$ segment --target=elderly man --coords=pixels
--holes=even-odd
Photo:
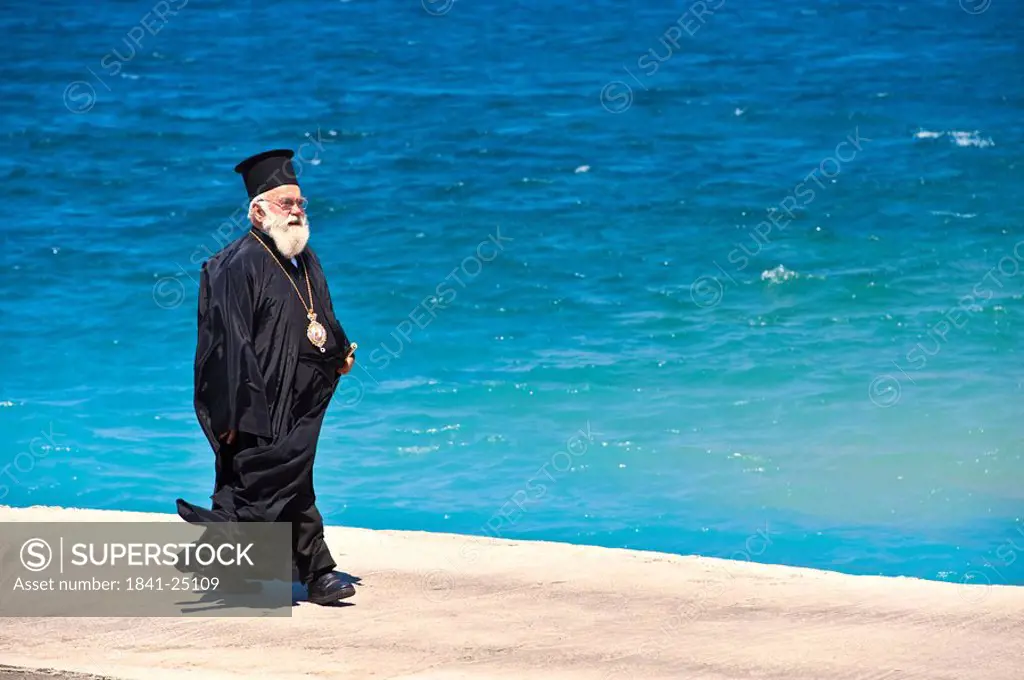
[[[312,473],[321,424],[340,377],[349,372],[354,362],[354,348],[335,316],[325,276],[318,257],[308,245],[309,231],[305,199],[301,194],[291,162],[292,150],[272,150],[250,157],[234,168],[241,174],[250,199],[251,230],[210,258],[202,267],[198,309],[198,338],[194,369],[194,406],[201,426],[216,455],[216,477],[212,509],[207,510],[177,499],[178,514],[188,522],[275,521],[292,522],[292,559],[311,602],[325,605],[355,594],[354,588],[333,571],[336,565],[324,539],[323,519],[316,507]]]

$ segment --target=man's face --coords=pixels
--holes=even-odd
[[[301,225],[305,212],[296,204],[302,197],[300,188],[295,185],[282,185],[261,194],[260,198],[263,199],[259,204],[264,214],[262,221],[268,223],[264,226],[276,225],[274,226]]]
[[[300,204],[302,197],[300,188],[295,185],[285,185],[277,187],[262,194],[257,204],[259,209],[256,215],[260,228],[272,237],[281,253],[289,257],[295,256],[304,249],[309,237],[308,217]]]

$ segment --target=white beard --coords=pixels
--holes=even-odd
[[[281,218],[272,217],[268,215],[263,224],[263,231],[270,235],[280,253],[289,258],[297,256],[304,250],[308,242],[310,233],[308,219],[304,214],[301,218],[293,218],[289,216]]]

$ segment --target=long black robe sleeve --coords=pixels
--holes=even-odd
[[[195,366],[195,406],[204,430],[216,451],[219,445],[217,439],[229,429],[264,437],[271,436],[271,421],[266,389],[254,346],[255,290],[247,267],[231,266],[231,258],[225,261],[204,265],[201,276],[198,315],[198,333]]]

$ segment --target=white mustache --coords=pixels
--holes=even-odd
[[[303,217],[291,217],[286,220],[282,220],[269,224],[265,230],[274,241],[280,252],[288,257],[293,257],[304,250],[309,238],[308,220]]]

